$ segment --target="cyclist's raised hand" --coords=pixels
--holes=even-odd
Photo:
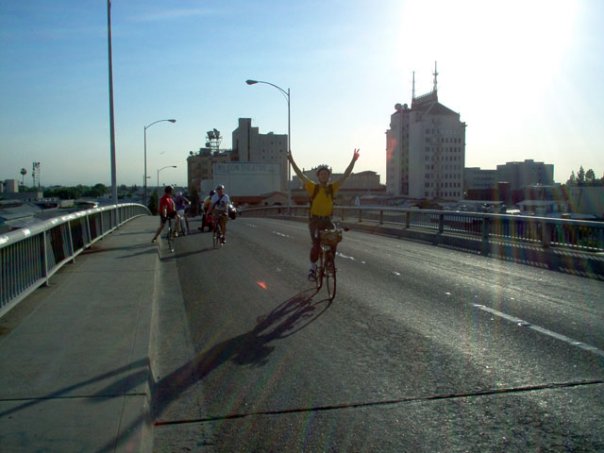
[[[358,159],[360,155],[360,149],[356,148],[355,147],[353,154],[353,159],[354,161],[358,160]]]

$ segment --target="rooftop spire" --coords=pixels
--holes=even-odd
[[[437,67],[437,63],[435,60],[434,74],[433,72],[434,79],[433,92],[436,93],[437,93],[437,78],[438,74]]]
[[[413,71],[412,74],[412,100],[415,99],[415,71]]]

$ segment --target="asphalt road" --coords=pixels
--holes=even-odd
[[[154,343],[155,405],[154,447],[156,451],[361,452],[604,452],[604,282],[427,245],[349,231],[337,251],[338,289],[334,302],[327,301],[325,290],[316,294],[306,277],[309,237],[304,223],[242,217],[230,222],[227,243],[222,249],[212,249],[210,233],[197,233],[177,239],[174,255],[161,243],[163,255]]]

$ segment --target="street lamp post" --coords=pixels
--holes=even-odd
[[[287,91],[280,87],[270,82],[247,79],[246,84],[250,85],[259,84],[257,83],[270,85],[280,91],[284,96],[286,98],[288,111],[288,123],[287,146],[287,152],[291,154],[291,113],[290,102],[291,98],[290,94],[290,90],[288,87]],[[291,212],[291,189],[290,185],[291,175],[291,165],[288,159],[287,176],[287,182],[288,204],[288,214],[292,213]]]
[[[144,187],[143,204],[147,206],[147,178],[148,180],[147,171],[147,147],[146,130],[155,124],[162,122],[169,122],[174,123],[177,121],[174,119],[164,119],[153,122],[146,126],[144,126]]]
[[[165,166],[157,170],[157,185],[159,191],[159,175],[161,171],[167,168],[177,168],[177,166],[175,165],[168,165],[170,166]]]
[[[112,202],[117,205],[118,201],[117,190],[116,167],[115,133],[114,124],[114,110],[113,87],[112,60],[112,45],[111,22],[111,0],[107,0],[107,19],[108,41],[108,68],[109,90],[109,104],[110,138],[110,151],[111,173],[112,195]],[[116,213],[116,226],[120,223]]]

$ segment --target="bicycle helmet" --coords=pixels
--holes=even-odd
[[[165,186],[164,191],[166,194],[171,193],[172,193],[173,189],[172,186],[168,185],[169,186]]]
[[[323,165],[319,165],[316,169],[316,174],[318,175],[320,171],[325,170],[330,174],[332,173],[332,169],[328,165],[322,164]]]
[[[215,193],[214,189],[213,191],[212,189],[209,193],[209,196],[213,196]]]
[[[224,185],[221,184],[216,187],[216,191],[220,190],[224,190]]]

